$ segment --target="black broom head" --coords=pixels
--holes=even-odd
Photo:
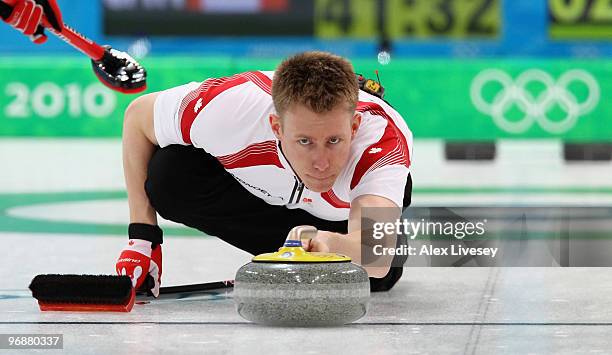
[[[127,276],[103,275],[75,275],[46,274],[35,276],[29,287],[32,292],[33,297],[37,299],[39,303],[52,304],[71,304],[69,303],[81,304],[124,305],[128,303],[133,296],[132,285],[131,279]]]

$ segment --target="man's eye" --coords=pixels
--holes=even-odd
[[[306,138],[302,138],[298,140],[298,143],[301,145],[306,145],[310,144],[310,140]]]
[[[338,143],[342,140],[341,139],[337,137],[335,137],[330,139],[329,138],[329,143],[333,144],[337,144]]]

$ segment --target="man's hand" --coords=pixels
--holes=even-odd
[[[46,19],[56,31],[61,32],[64,26],[60,10],[55,0],[14,0],[10,2],[2,1],[13,7],[11,15],[4,21],[14,28],[30,38],[34,43],[39,44],[46,42],[47,38],[43,30],[39,30],[39,26],[42,26],[43,19]]]
[[[309,252],[322,252],[327,253],[331,252],[335,238],[341,237],[341,235],[337,233],[326,231],[317,231],[316,237],[309,239],[303,239],[302,244],[304,249]]]
[[[127,246],[122,251],[116,264],[116,271],[118,275],[128,275],[132,280],[133,287],[138,290],[142,287],[147,287],[146,291],[150,291],[154,297],[158,297],[161,282],[162,268],[162,249],[161,245],[156,245],[154,250],[151,248],[152,244],[150,241],[135,239],[130,239]],[[150,288],[145,282],[147,275],[150,275],[154,281],[154,285]]]

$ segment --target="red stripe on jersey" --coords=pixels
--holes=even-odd
[[[252,72],[247,72],[242,74],[250,81],[252,82],[265,92],[271,95],[272,85],[272,80],[267,76],[261,72],[257,71]]]
[[[401,165],[410,166],[410,155],[407,142],[405,136],[392,119],[384,110],[380,105],[372,102],[359,102],[356,111],[361,112],[368,112],[372,114],[384,117],[388,122],[382,137],[375,143],[366,148],[359,160],[354,171],[350,186],[351,190],[355,188],[365,174],[383,166],[392,165]]]
[[[277,149],[277,144],[275,140],[271,140],[250,145],[236,153],[216,157],[219,162],[227,169],[241,168],[246,167],[268,165],[273,165],[283,169],[284,168],[279,159]]]
[[[185,143],[191,144],[190,132],[194,121],[198,115],[202,110],[210,101],[223,92],[233,87],[240,85],[249,81],[252,82],[268,94],[271,94],[271,89],[272,81],[264,74],[260,72],[246,72],[223,78],[212,78],[205,81],[196,89],[189,93],[182,101],[179,110],[180,123],[182,136]]]
[[[350,208],[350,203],[347,202],[340,199],[333,191],[334,190],[330,190],[324,193],[321,193],[321,197],[327,202],[331,205],[336,208]]]

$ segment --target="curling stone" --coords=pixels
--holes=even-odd
[[[302,238],[316,235],[317,229],[309,226],[298,226],[291,230],[283,246],[277,252],[263,254],[253,257],[251,262],[242,266],[236,273],[233,297],[239,314],[247,320],[265,325],[280,326],[330,326],[346,324],[358,320],[366,314],[370,293],[370,285],[367,273],[362,267],[351,262],[350,258],[341,254],[328,253],[306,252],[302,246]]]

